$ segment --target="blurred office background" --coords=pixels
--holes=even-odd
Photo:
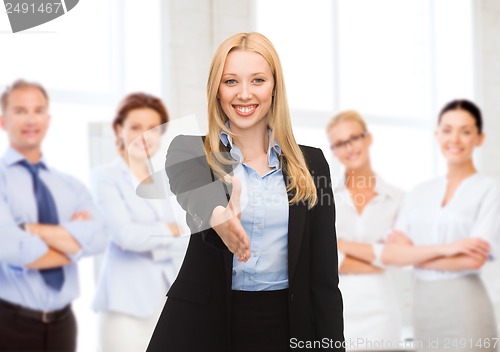
[[[275,44],[283,64],[295,132],[299,143],[321,147],[331,164],[334,181],[341,171],[330,153],[323,127],[332,115],[343,109],[357,109],[365,116],[374,135],[373,160],[376,171],[389,182],[407,190],[422,181],[440,174],[444,168],[433,134],[437,114],[442,105],[453,98],[468,98],[478,102],[484,112],[486,141],[476,156],[480,171],[500,179],[500,21],[500,2],[493,0],[177,0],[82,0],[70,13],[42,26],[12,35],[5,14],[0,23],[0,90],[17,78],[38,81],[49,89],[51,100],[52,125],[43,148],[51,164],[87,183],[91,167],[112,159],[115,153],[110,125],[117,103],[126,93],[143,91],[162,96],[173,120],[195,113],[202,133],[206,127],[205,85],[213,51],[223,39],[239,31],[260,31]],[[81,297],[75,304],[79,321],[79,351],[95,351],[96,329],[95,316],[90,307],[95,281],[93,259],[81,261]],[[411,276],[409,270],[397,273],[402,308],[406,324],[403,336],[410,336]],[[485,269],[484,277],[500,314],[500,280],[498,264],[492,263]],[[6,135],[0,133],[0,150],[7,146]]]

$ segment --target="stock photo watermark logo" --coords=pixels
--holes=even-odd
[[[5,9],[8,16],[12,31],[14,33],[35,27],[53,20],[65,14],[76,6],[79,0],[4,0]]]

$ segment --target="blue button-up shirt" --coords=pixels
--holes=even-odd
[[[241,204],[242,211],[241,218],[242,225],[250,241],[251,255],[247,262],[240,262],[235,255],[233,260],[232,285],[232,290],[255,291],[268,291],[288,288],[288,216],[289,206],[285,183],[279,162],[280,146],[275,142],[269,144],[268,153],[268,164],[271,170],[262,176],[255,170],[244,162],[235,167],[234,173],[240,180],[242,185]],[[243,156],[238,146],[234,145],[230,136],[223,131],[220,138],[225,146],[229,146],[231,155],[237,161],[243,160]]]
[[[0,299],[32,309],[47,311],[63,308],[78,296],[79,291],[76,260],[82,255],[91,255],[103,251],[106,244],[106,238],[103,224],[88,191],[80,182],[47,166],[42,157],[45,167],[40,169],[40,177],[50,190],[55,201],[60,223],[81,245],[81,250],[78,255],[68,255],[72,263],[63,267],[65,279],[62,289],[57,291],[47,286],[38,270],[24,268],[28,264],[44,256],[48,249],[46,243],[38,237],[20,229],[19,223],[38,223],[37,206],[33,190],[32,177],[27,169],[18,163],[25,158],[12,148],[8,148],[6,153],[0,161]],[[87,221],[81,220],[71,221],[72,215],[78,211],[85,211],[91,214],[91,220]]]

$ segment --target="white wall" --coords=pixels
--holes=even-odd
[[[500,2],[495,0],[474,1],[474,26],[475,50],[475,68],[476,78],[475,82],[477,97],[483,112],[486,138],[482,150],[480,161],[480,169],[490,176],[500,179],[500,67]],[[488,264],[483,272],[483,277],[495,305],[497,323],[500,323],[500,259]]]
[[[500,178],[500,67],[500,2],[495,0],[480,0],[474,2],[474,11],[475,15],[474,19],[475,57],[475,68],[476,78],[475,82],[477,94],[484,115],[486,139],[482,148],[481,169],[488,174],[496,178]]]
[[[244,31],[251,31],[253,27],[253,11],[252,1],[246,0],[239,1],[221,0],[202,1],[196,0],[173,0],[163,3],[163,42],[166,47],[163,52],[167,55],[163,61],[166,73],[164,77],[168,94],[167,101],[173,119],[193,114],[197,117],[203,133],[206,128],[206,83],[210,64],[214,51],[223,40],[233,34]]]

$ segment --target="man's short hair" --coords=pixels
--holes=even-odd
[[[9,96],[15,90],[29,88],[33,88],[37,89],[41,92],[49,103],[49,98],[46,89],[40,84],[35,82],[31,82],[21,79],[17,79],[12,85],[8,86],[1,96],[1,104],[2,114],[6,110]]]

